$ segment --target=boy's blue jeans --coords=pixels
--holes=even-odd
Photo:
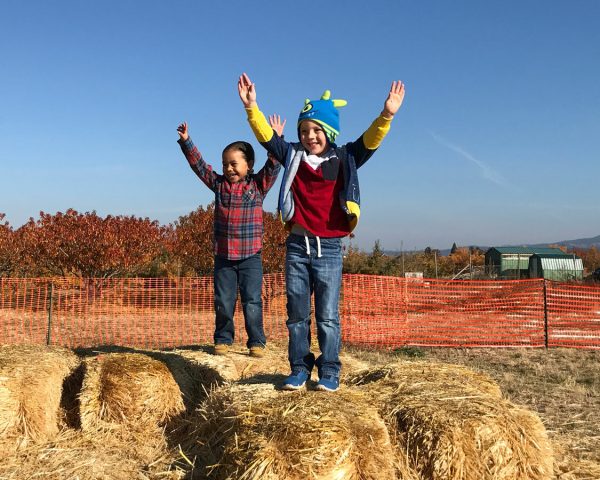
[[[342,274],[342,251],[340,238],[319,238],[322,257],[317,257],[317,239],[308,237],[309,254],[307,252],[306,237],[292,234],[286,239],[286,277],[288,326],[289,338],[288,357],[292,371],[302,368],[310,372],[316,364],[320,378],[327,374],[339,377],[341,366],[339,355],[341,343],[341,335],[338,308]],[[321,354],[315,361],[315,355],[310,351],[311,335],[311,296],[314,292],[314,301],[317,337]]]
[[[258,253],[242,260],[229,260],[215,255],[214,280],[214,290],[215,322],[214,343],[231,345],[234,340],[234,315],[238,289],[239,289],[245,323],[246,332],[248,336],[247,347],[267,345],[263,327],[262,296],[262,281],[263,275],[261,253]]]

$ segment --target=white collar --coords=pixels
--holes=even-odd
[[[336,157],[334,149],[330,148],[325,154],[321,156],[312,154],[307,154],[306,151],[302,159],[304,161],[314,170],[316,171],[322,163],[331,159],[332,158]]]

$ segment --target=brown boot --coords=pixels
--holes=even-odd
[[[225,344],[215,344],[214,349],[214,354],[219,356],[223,355],[227,355],[227,354],[229,350],[229,345]]]
[[[253,346],[249,348],[249,354],[251,357],[260,358],[264,357],[265,355],[266,348],[262,346]]]

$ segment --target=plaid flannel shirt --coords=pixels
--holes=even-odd
[[[177,140],[190,166],[194,172],[215,194],[214,237],[214,249],[215,255],[232,260],[239,260],[247,258],[262,250],[263,225],[263,199],[275,182],[281,165],[269,156],[263,168],[256,174],[248,174],[242,181],[232,184],[222,175],[215,173],[212,167],[204,161],[201,153],[189,137],[187,141]]]

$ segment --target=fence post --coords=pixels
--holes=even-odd
[[[47,329],[46,344],[50,346],[51,340],[51,334],[52,320],[53,298],[53,283],[51,280],[49,288],[49,297],[48,318]]]
[[[549,340],[548,335],[548,316],[547,293],[547,280],[543,278],[543,291],[544,313],[544,336],[545,348],[548,349]]]

